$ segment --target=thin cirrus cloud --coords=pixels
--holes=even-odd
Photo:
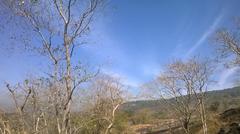
[[[134,78],[133,78],[126,74],[122,72],[117,71],[119,72],[117,72],[108,68],[108,69],[105,68],[104,70],[104,68],[101,70],[103,74],[106,74],[112,76],[116,78],[119,78],[123,84],[124,84],[131,87],[136,87],[134,88],[139,87],[137,86],[141,83],[139,81]]]
[[[222,72],[219,77],[219,79],[215,88],[220,89],[222,89],[234,86],[234,82],[232,82],[234,76],[240,68],[238,67],[234,67],[232,68],[228,68],[222,71]]]
[[[184,59],[188,59],[202,44],[203,46],[203,44],[207,39],[216,29],[220,23],[224,16],[224,15],[222,12],[220,15],[216,17],[216,18],[212,24],[207,31],[206,30],[202,36],[201,36],[199,40],[197,40],[197,41],[187,52],[184,57]]]

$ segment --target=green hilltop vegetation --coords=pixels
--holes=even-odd
[[[234,87],[232,88],[220,90],[215,90],[206,92],[206,104],[209,109],[213,104],[219,105],[217,111],[221,112],[229,108],[231,108],[238,107],[240,104],[239,105],[240,99],[240,87]],[[124,104],[122,108],[127,111],[136,112],[139,110],[146,109],[148,109],[152,111],[164,111],[163,106],[164,108],[165,103],[161,100],[139,100],[137,101],[132,101]],[[171,100],[170,98],[169,102]]]

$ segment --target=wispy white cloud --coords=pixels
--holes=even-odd
[[[128,86],[136,88],[141,84],[141,81],[137,80],[139,79],[132,78],[128,75],[123,73],[113,71],[110,69],[102,69],[102,72],[105,74],[118,78],[122,81],[122,83]]]
[[[185,55],[184,59],[188,59],[197,49],[198,48],[203,44],[210,35],[214,32],[224,16],[224,14],[222,13],[217,17],[216,17],[214,21],[211,26],[210,26],[208,30],[207,29],[198,41],[197,39],[197,42],[189,49]]]
[[[236,67],[232,68],[228,68],[222,71],[219,77],[219,79],[215,87],[213,88],[218,89],[223,89],[228,88],[234,86],[233,77],[240,68],[239,67]]]
[[[143,75],[146,77],[154,77],[158,75],[160,74],[158,73],[160,73],[162,69],[160,64],[156,63],[151,62],[153,63],[148,63],[144,65],[141,66],[141,72],[143,72]]]

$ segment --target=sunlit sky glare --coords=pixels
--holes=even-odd
[[[103,13],[96,18],[89,38],[88,45],[81,47],[79,51],[80,55],[74,58],[84,59],[84,61],[93,65],[101,66],[102,72],[121,77],[124,83],[132,87],[132,89],[137,89],[140,85],[153,79],[161,70],[165,64],[175,58],[180,58],[184,60],[196,55],[203,58],[208,57],[214,57],[213,50],[209,39],[217,28],[228,25],[234,17],[240,15],[240,0],[114,0],[109,2],[108,6],[104,9]],[[28,56],[19,51],[11,55],[7,54],[7,51],[1,48],[0,52],[0,80],[2,85],[4,81],[8,81],[15,82],[19,81],[28,74],[34,74],[40,71],[44,72],[42,58],[38,56]],[[231,86],[229,79],[239,68],[233,68],[231,69],[222,69],[216,76],[218,83],[218,88],[223,88]],[[2,31],[0,39],[4,45],[8,45],[4,38],[12,31]]]

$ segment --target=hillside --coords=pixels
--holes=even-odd
[[[217,103],[219,104],[219,108],[218,111],[223,111],[230,108],[238,107],[240,104],[239,105],[240,99],[240,87],[236,87],[227,89],[220,90],[208,91],[206,94],[207,101],[206,99],[207,108],[208,106],[209,108],[211,104]],[[130,111],[135,112],[142,109],[148,109],[152,111],[156,111],[160,110],[164,107],[164,103],[160,103],[164,101],[160,100],[141,100],[139,101],[134,101],[124,104],[123,109],[127,111]]]
[[[222,90],[208,91],[206,94],[206,106],[208,113],[209,119],[208,117],[209,132],[214,133],[218,132],[221,130],[225,132],[238,131],[238,128],[233,125],[240,122],[239,118],[240,96],[240,87],[231,88]],[[152,134],[165,133],[169,132],[169,128],[168,124],[171,124],[172,120],[174,123],[171,129],[176,133],[183,133],[179,124],[170,116],[165,108],[167,104],[160,100],[143,100],[137,101],[129,102],[123,105],[122,109],[131,115],[135,115],[130,118],[133,123],[134,129],[135,127],[136,132],[144,132]],[[201,130],[201,126],[198,120],[192,119],[195,120],[191,123],[190,127],[192,131],[197,133]],[[171,102],[171,99],[167,100]],[[225,120],[228,119],[228,121]]]
[[[128,120],[130,121],[135,132],[140,133],[158,134],[159,133],[169,133],[169,126],[171,123],[171,130],[175,133],[183,133],[180,125],[177,120],[173,118],[168,112],[166,108],[166,103],[162,100],[143,100],[139,101],[134,101],[123,104],[122,111],[126,112],[129,116]],[[210,133],[216,133],[221,131],[227,132],[234,131],[238,131],[238,128],[233,125],[239,122],[239,114],[238,110],[240,106],[240,87],[231,88],[222,90],[208,91],[206,94],[206,105],[208,117],[208,128]],[[197,119],[193,117],[193,119],[190,125],[190,130],[195,133],[199,133],[201,129],[201,123]],[[236,119],[238,120],[232,120],[232,118]],[[226,122],[225,119],[230,120]],[[166,100],[171,101],[172,99]],[[226,133],[221,133],[224,134]]]

